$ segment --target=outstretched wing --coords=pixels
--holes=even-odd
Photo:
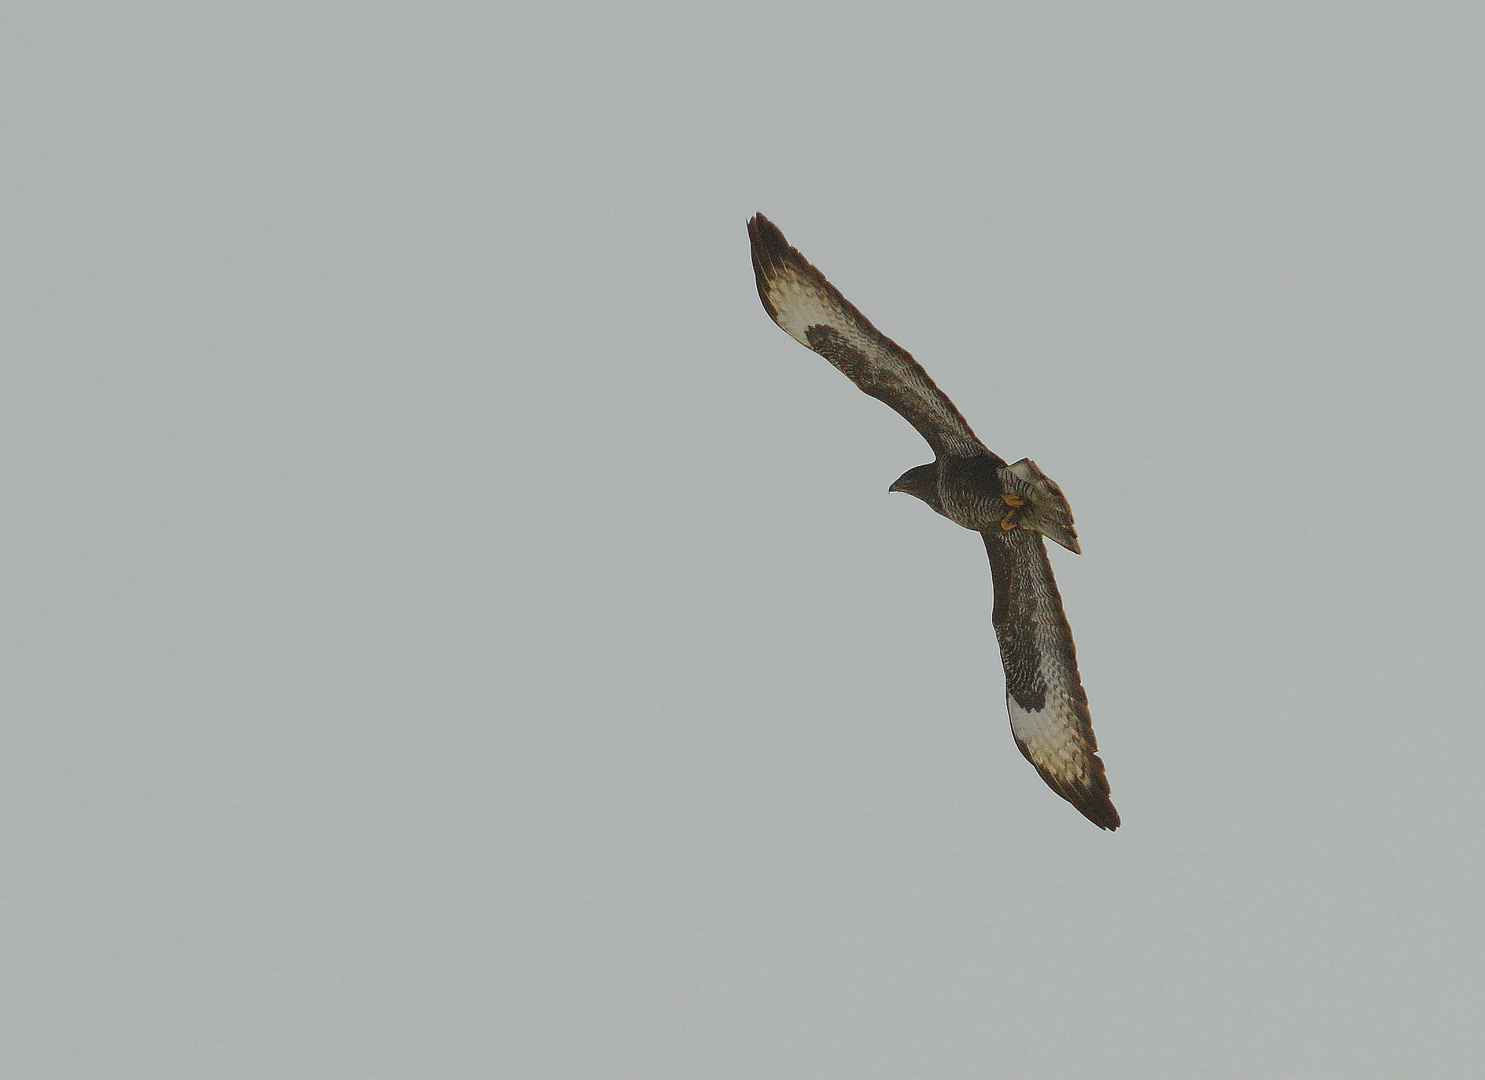
[[[759,213],[749,221],[752,256],[760,299],[771,318],[793,338],[825,357],[866,393],[886,403],[911,423],[939,456],[974,457],[988,453],[959,412],[912,356],[878,331],[824,276],[787,242],[780,230]]]
[[[1020,528],[982,532],[991,565],[995,597],[992,619],[1002,655],[1011,727],[1017,746],[1050,787],[1101,828],[1112,830],[1120,826],[1093,731],[1085,693],[1078,674],[1074,644],[1041,535]]]

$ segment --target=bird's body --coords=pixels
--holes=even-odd
[[[1051,787],[1097,825],[1112,830],[1120,823],[1097,750],[1070,632],[1042,538],[1049,538],[1076,553],[1079,549],[1071,513],[1060,488],[1027,458],[1010,465],[983,445],[956,408],[912,356],[883,335],[802,256],[766,218],[758,214],[748,223],[759,296],[772,319],[794,338],[826,358],[868,394],[885,402],[913,425],[935,451],[935,461],[906,471],[889,489],[911,494],[960,526],[981,533],[988,553],[995,595],[992,617],[1006,674],[1007,704],[1016,744]]]

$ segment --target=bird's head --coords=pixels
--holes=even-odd
[[[909,470],[897,479],[889,488],[889,492],[905,492],[922,500],[938,511],[940,504],[936,463],[928,463]]]

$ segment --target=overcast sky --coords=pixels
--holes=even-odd
[[[983,1079],[1471,1076],[1485,1054],[1485,843],[1481,534],[1485,531],[1485,12],[1468,3],[489,4],[52,3],[11,3],[0,21],[3,325],[0,329],[0,844],[4,978],[0,1072],[11,1078]],[[1085,555],[1052,550],[1123,829],[1104,834],[1044,787],[1010,739],[981,542],[887,485],[931,454],[908,425],[770,323],[755,294],[743,223],[759,209],[936,377],[992,450],[1037,461],[1071,500]]]

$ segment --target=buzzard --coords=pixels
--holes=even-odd
[[[1027,458],[1010,465],[983,445],[954,405],[910,354],[881,333],[760,213],[748,222],[757,287],[766,312],[791,337],[823,356],[864,391],[897,411],[924,437],[936,455],[934,461],[906,471],[888,490],[910,493],[956,524],[980,533],[988,553],[994,589],[993,623],[1003,662],[1011,729],[1018,748],[1050,787],[1101,829],[1115,830],[1120,824],[1100,757],[1076,663],[1074,644],[1043,541],[1043,536],[1076,553],[1080,551],[1069,506],[1058,485]]]

